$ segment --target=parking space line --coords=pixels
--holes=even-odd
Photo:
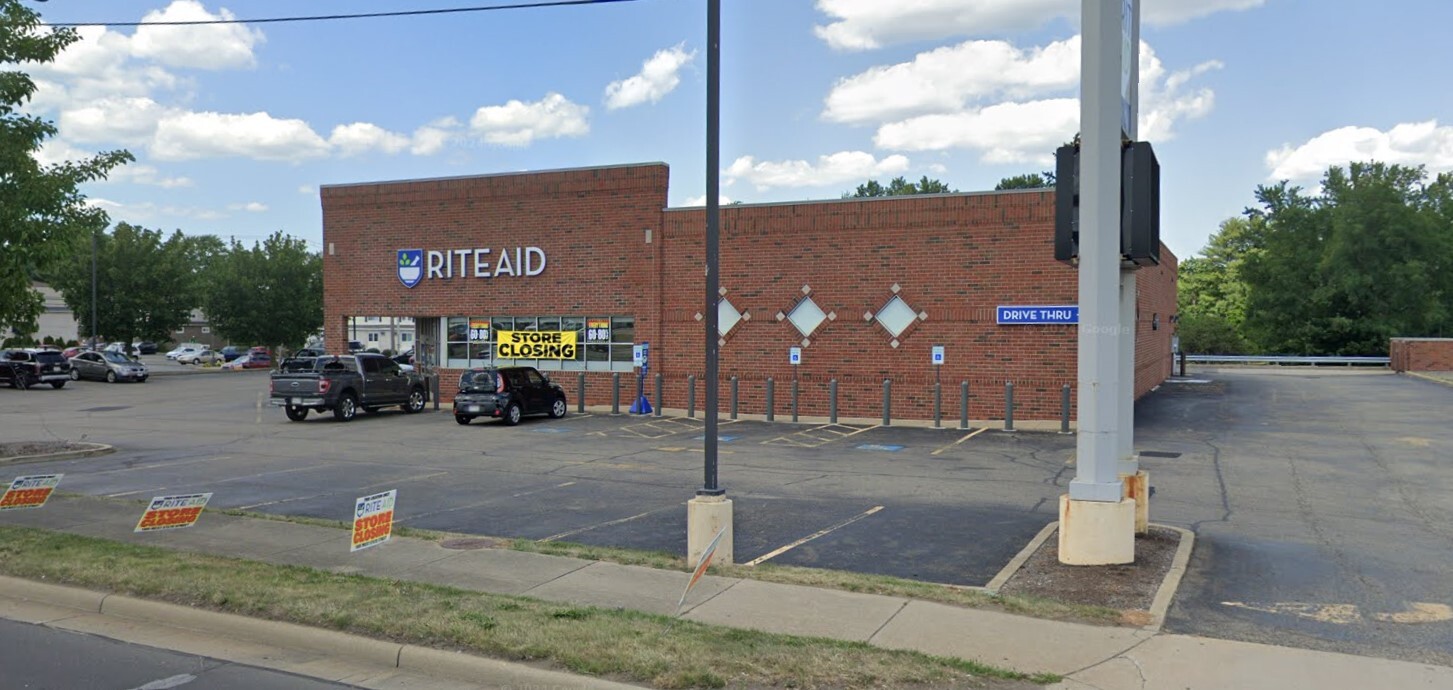
[[[416,481],[450,474],[447,470],[438,472],[382,482],[358,488],[358,492],[367,493],[374,489],[397,484],[404,482]]]
[[[761,442],[765,445],[772,444],[786,445],[805,448],[816,448],[838,440],[842,440],[879,427],[881,425],[876,425],[860,428],[843,425],[828,424],[799,431],[789,435],[774,438]],[[816,443],[805,442],[793,437],[800,437],[810,439]],[[826,436],[814,435],[818,432],[824,432]],[[852,431],[844,432],[839,429],[851,429]]]
[[[143,470],[159,468],[166,468],[220,460],[230,459],[233,456],[227,455],[222,456],[206,456],[189,460],[185,460],[173,462],[161,462],[144,465],[138,465],[102,470],[90,473],[92,475],[98,475],[123,472]]]
[[[781,547],[757,558],[745,564],[747,566],[754,566],[808,542],[826,535],[836,530],[856,522],[881,511],[884,507],[880,505],[872,508],[860,514]]]
[[[551,542],[600,528],[625,523],[685,504],[678,503],[672,505],[647,511],[639,514],[567,531],[537,540],[540,543]]]
[[[499,500],[499,497],[490,497],[478,502],[465,505],[441,509],[395,519],[395,524],[400,524],[446,513],[472,509],[487,505]],[[562,483],[512,494],[507,498],[516,498],[539,493],[555,489],[568,487],[578,482],[572,481]]]
[[[988,430],[989,428],[985,427],[973,431],[952,443],[933,451],[931,455],[938,455],[944,451],[952,448]]]

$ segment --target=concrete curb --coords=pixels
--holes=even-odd
[[[1430,375],[1417,372],[1407,371],[1397,373],[1428,381],[1444,386],[1453,387],[1453,382],[1445,378]]]
[[[251,618],[244,616],[4,576],[0,576],[0,597],[63,607],[123,619],[151,623],[279,647],[302,650],[384,667],[474,681],[487,678],[525,687],[580,688],[611,690],[640,687],[461,653],[407,645],[296,624]]]
[[[73,459],[103,455],[116,452],[113,445],[87,442],[72,442],[78,445],[90,446],[89,448],[46,454],[40,454],[0,458],[0,465],[8,464],[66,459]]]
[[[1151,622],[1143,628],[1158,633],[1162,628],[1167,614],[1178,588],[1180,582],[1186,571],[1195,540],[1195,535],[1192,531],[1178,527],[1153,523],[1149,526],[1176,531],[1182,536],[1171,565],[1155,595],[1150,610]]]
[[[1058,520],[1049,523],[1036,534],[1025,547],[990,580],[984,589],[993,594],[997,594],[999,590],[1012,577],[1058,528]]]

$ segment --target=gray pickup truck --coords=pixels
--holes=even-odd
[[[416,373],[403,371],[397,363],[380,354],[357,353],[352,355],[330,356],[286,360],[271,377],[271,405],[283,407],[289,419],[303,422],[310,410],[320,412],[331,410],[336,420],[349,422],[361,410],[371,413],[382,407],[397,405],[407,412],[416,413],[422,411],[428,398],[428,388],[423,377]]]

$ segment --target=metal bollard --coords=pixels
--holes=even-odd
[[[965,430],[969,429],[969,385],[967,381],[962,381],[960,387],[961,391],[960,400],[960,429]]]
[[[941,384],[935,381],[934,388],[934,410],[933,414],[934,424],[934,428],[941,428]]]
[[[1014,401],[1013,400],[1013,391],[1014,387],[1013,382],[1005,381],[1005,403],[1006,407],[1005,414],[1004,431],[1014,431],[1013,418]]]
[[[1181,351],[1179,354],[1180,374],[1181,378],[1186,376],[1186,367],[1187,357],[1185,352]]]
[[[695,418],[695,377],[693,373],[692,375],[688,375],[687,383],[688,387],[688,418]]]
[[[620,374],[617,372],[612,375],[613,380],[612,401],[612,407],[611,414],[616,415],[620,415]]]
[[[835,378],[830,380],[829,387],[830,409],[829,424],[837,424],[838,420],[838,382]]]
[[[766,421],[770,422],[774,421],[774,379],[770,377],[766,381]]]
[[[584,372],[579,372],[577,384],[578,391],[577,396],[577,413],[585,413],[586,387],[586,376]]]
[[[883,383],[882,416],[882,425],[886,427],[891,424],[891,413],[890,409],[891,393],[891,379],[885,379]]]
[[[730,380],[731,387],[730,392],[731,399],[730,406],[730,417],[733,421],[738,419],[739,387],[739,380],[737,376],[732,376]]]
[[[1066,434],[1070,432],[1071,388],[1069,384],[1064,384],[1062,390],[1062,396],[1061,427],[1060,432]]]
[[[798,380],[794,378],[792,382],[791,397],[791,406],[792,422],[795,423],[799,421],[798,411],[799,389],[799,384]]]
[[[657,373],[655,379],[655,384],[656,404],[654,410],[654,416],[658,417],[662,416],[663,398],[663,374]]]
[[[433,400],[433,409],[436,411],[440,409],[439,393],[440,383],[438,374],[430,376],[430,393]]]

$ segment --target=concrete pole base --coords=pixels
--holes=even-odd
[[[1060,562],[1067,565],[1099,565],[1128,564],[1134,562],[1135,526],[1135,500],[1123,499],[1117,503],[1097,501],[1072,500],[1066,493],[1060,497],[1060,518],[1058,534],[1058,557]]]
[[[689,566],[695,568],[702,554],[719,531],[725,526],[725,532],[716,548],[712,563],[725,564],[733,564],[733,502],[723,496],[705,496],[699,495],[688,501],[687,528],[688,533],[687,560]]]
[[[1134,500],[1136,504],[1135,509],[1135,534],[1148,534],[1149,522],[1149,486],[1148,473],[1142,470],[1132,474],[1121,474],[1120,478],[1124,488],[1123,497]]]

